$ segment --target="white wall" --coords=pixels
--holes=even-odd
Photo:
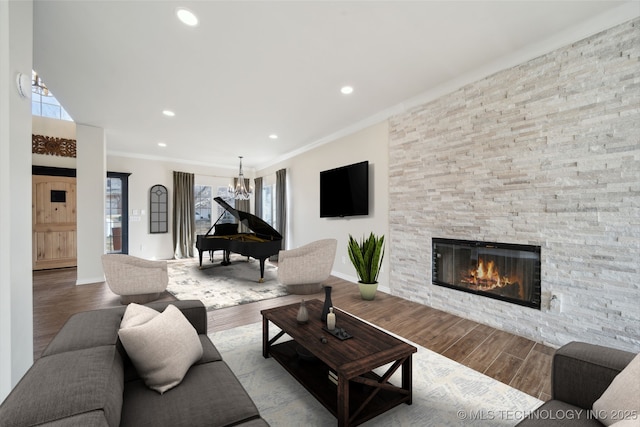
[[[73,122],[38,116],[32,116],[32,134],[39,135],[70,139],[76,139],[76,124]],[[32,154],[32,165],[41,166],[76,169],[76,158],[37,154]]]
[[[87,284],[105,281],[101,261],[101,256],[105,250],[104,223],[103,219],[105,211],[105,181],[106,177],[105,160],[105,134],[104,129],[78,124],[76,129],[77,135],[77,179],[76,183],[77,205],[77,279],[76,284]]]
[[[53,118],[33,115],[32,118],[32,133],[36,135],[53,136],[59,138],[76,139],[76,123],[72,121],[57,119]]]
[[[155,159],[148,159],[108,155],[107,160],[107,171],[130,173],[129,180],[129,254],[148,259],[173,259],[172,219],[173,199],[173,171],[187,172],[194,173],[196,184],[207,185],[228,185],[238,171],[234,169],[215,168],[202,165],[188,164]],[[163,185],[168,189],[169,203],[169,233],[153,234],[149,233],[149,191],[152,186],[157,184]],[[138,215],[132,215],[133,211],[137,211]],[[132,217],[139,216],[139,221]],[[246,177],[251,178],[247,173]]]
[[[272,174],[277,170],[286,168],[287,172],[289,208],[288,217],[289,248],[294,248],[322,238],[335,238],[339,241],[332,274],[357,283],[355,270],[349,260],[347,250],[348,235],[352,234],[357,239],[372,232],[388,236],[388,125],[386,121],[352,134],[261,170],[256,171],[256,176],[264,176]],[[370,174],[370,196],[369,215],[340,218],[319,218],[319,175],[321,171],[359,162],[369,160]],[[379,279],[381,291],[388,289],[388,255],[387,253]],[[389,252],[389,244],[385,248]]]
[[[30,99],[20,98],[16,88],[16,76],[19,72],[30,76],[32,65],[32,23],[33,5],[31,1],[0,1],[0,94],[0,181],[0,278],[0,400],[1,402],[30,366],[33,360],[33,322],[32,318],[31,231],[31,110]]]

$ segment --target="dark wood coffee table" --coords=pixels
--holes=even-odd
[[[412,354],[416,352],[417,348],[336,308],[336,325],[349,333],[353,337],[343,341],[322,329],[324,325],[320,320],[323,303],[317,299],[305,302],[310,316],[307,324],[298,324],[296,320],[299,303],[263,310],[263,356],[274,358],[338,419],[338,426],[356,426],[402,403],[412,404]],[[388,382],[392,374],[402,366],[402,386],[396,386]],[[273,338],[269,339],[269,322],[281,329]],[[386,364],[392,364],[382,376],[371,371]],[[294,339],[275,344],[285,333]],[[330,379],[330,374],[335,374],[337,384]]]

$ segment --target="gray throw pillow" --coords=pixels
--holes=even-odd
[[[120,340],[139,374],[149,388],[162,393],[178,385],[182,380],[190,367],[202,357],[203,350],[200,340],[196,331],[180,310],[173,305],[168,305],[163,313],[153,314],[148,307],[137,306],[133,304],[126,308],[133,310],[129,315],[125,312],[119,333]]]

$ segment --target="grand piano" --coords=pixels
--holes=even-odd
[[[208,251],[223,250],[223,265],[229,265],[231,252],[258,259],[260,263],[260,283],[264,282],[264,265],[267,258],[278,253],[281,248],[282,236],[268,224],[258,217],[247,212],[238,211],[219,197],[214,197],[215,201],[238,220],[239,223],[219,223],[223,213],[205,235],[197,235],[196,247],[199,252],[200,269],[202,266],[203,252]],[[238,233],[238,224],[244,224],[252,233]],[[215,228],[214,234],[210,232]]]

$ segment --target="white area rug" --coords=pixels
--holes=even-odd
[[[402,404],[362,425],[371,426],[514,426],[528,413],[543,403],[539,400],[425,348],[412,343],[419,349],[413,356],[413,405]],[[262,323],[257,323],[208,335],[256,404],[262,416],[272,427],[307,426],[327,426],[336,425],[337,419],[314,398],[272,358],[266,359],[262,358]],[[399,372],[390,380],[394,384],[400,384]],[[279,331],[273,325],[269,330],[272,336]]]
[[[225,266],[221,265],[221,252],[212,264],[208,256],[203,257],[203,268],[199,270],[199,262],[197,258],[168,261],[169,284],[166,290],[180,300],[195,299],[201,300],[206,306],[208,311],[282,296],[288,294],[286,287],[277,281],[277,270],[275,266],[265,262],[264,283],[259,283],[260,275],[259,261],[251,258],[248,262],[246,257],[235,254],[231,254],[231,265]]]

